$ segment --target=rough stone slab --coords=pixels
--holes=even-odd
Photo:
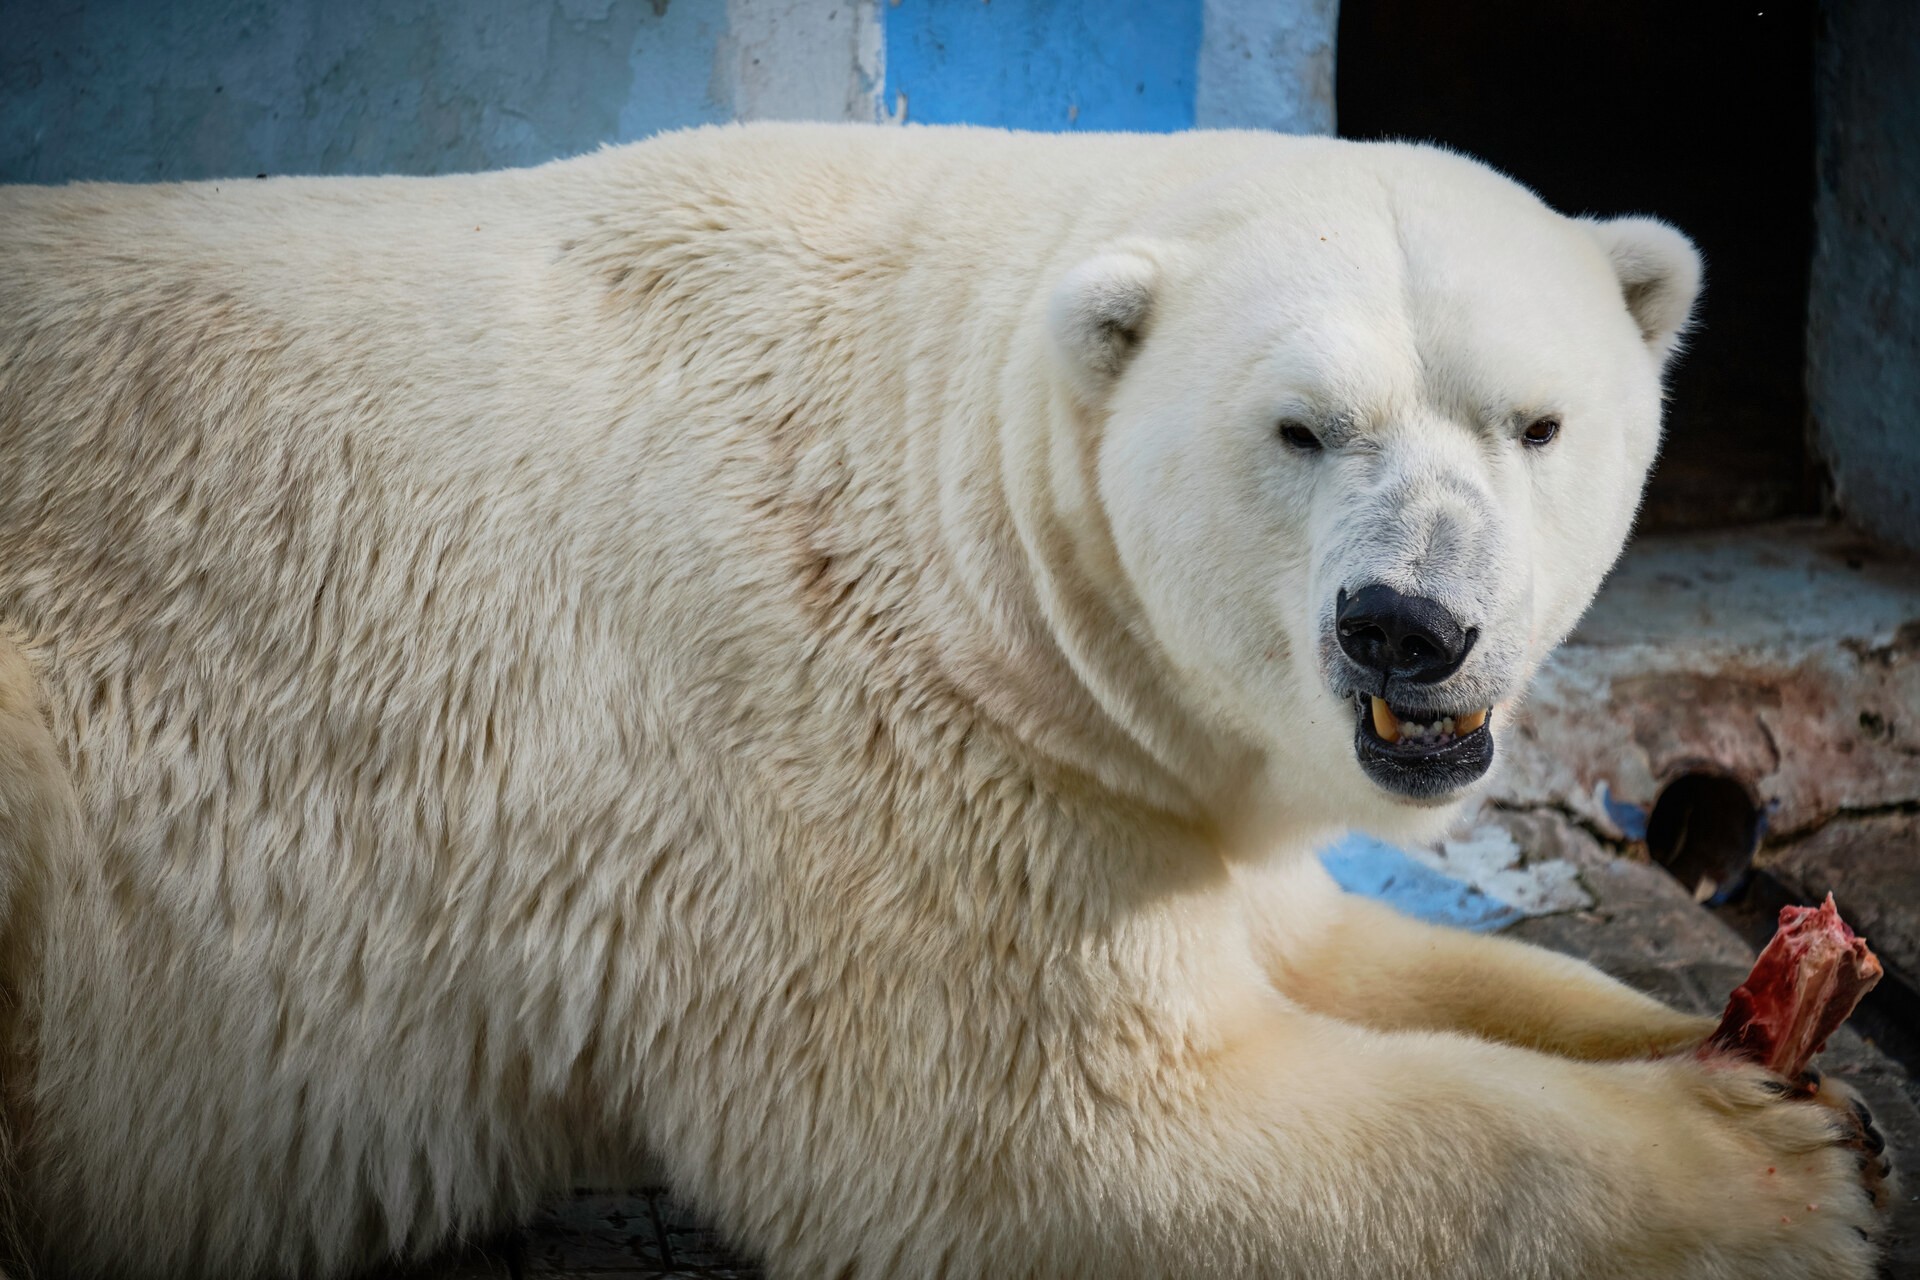
[[[1507,934],[1580,957],[1609,973],[1692,1009],[1698,1002],[1654,989],[1663,983],[1681,983],[1676,990],[1689,991],[1696,976],[1734,977],[1697,1012],[1716,1011],[1748,969],[1755,954],[1735,930],[1696,904],[1666,872],[1642,859],[1618,856],[1560,814],[1550,811],[1507,811],[1493,815],[1534,858],[1550,858],[1570,863],[1593,903],[1589,909],[1529,919],[1508,929]]]
[[[1895,979],[1920,988],[1920,812],[1895,812],[1838,817],[1797,841],[1763,848],[1756,862],[1803,900],[1814,901],[1831,891],[1843,916],[1867,939]],[[1920,719],[1920,704],[1913,711]]]
[[[1596,901],[1593,910],[1525,920],[1504,932],[1589,961],[1618,979],[1691,1013],[1720,1013],[1729,994],[1748,974],[1755,952],[1729,924],[1695,902],[1675,880],[1649,863],[1616,856],[1562,816],[1532,813],[1507,815],[1517,837],[1574,863]],[[1904,1188],[1891,1214],[1887,1280],[1920,1278],[1920,1090],[1904,1069],[1851,1027],[1842,1027],[1815,1065],[1845,1081],[1864,1098],[1896,1156]]]
[[[1889,980],[1862,1009],[1856,1026],[1877,1027],[1910,1062],[1920,1042],[1920,801],[1920,560],[1875,545],[1836,525],[1793,522],[1707,534],[1637,539],[1574,636],[1545,666],[1526,707],[1512,720],[1495,795],[1501,803],[1603,834],[1624,859],[1594,844],[1580,878],[1597,899],[1593,910],[1522,922],[1509,932],[1590,960],[1615,976],[1683,1007],[1712,1013],[1743,974],[1753,950],[1646,862],[1646,820],[1667,783],[1689,772],[1736,778],[1765,820],[1753,888],[1726,909],[1751,941],[1765,936],[1778,898],[1813,903],[1829,891],[1888,966]],[[1919,1091],[1898,1064],[1851,1026],[1836,1036],[1822,1062],[1861,1090],[1907,1167],[1908,1197],[1897,1216],[1891,1275],[1920,1277]],[[1726,865],[1736,869],[1744,848],[1728,851]]]
[[[1559,805],[1610,836],[1631,840],[1667,781],[1699,769],[1737,777],[1764,811],[1775,839],[1817,828],[1838,812],[1888,808],[1920,797],[1920,561],[1873,547],[1842,528],[1807,522],[1790,522],[1753,529],[1636,540],[1571,639],[1543,665],[1526,705],[1508,722],[1496,794],[1522,806]]]

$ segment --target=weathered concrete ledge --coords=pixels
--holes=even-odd
[[[1806,900],[1831,892],[1905,981],[1920,979],[1920,561],[1884,550],[1834,525],[1797,522],[1707,534],[1640,539],[1631,549],[1574,636],[1542,671],[1530,701],[1514,716],[1496,799],[1510,808],[1558,810],[1615,846],[1645,849],[1706,898],[1725,893],[1751,863]]]

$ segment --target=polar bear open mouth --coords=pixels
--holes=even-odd
[[[1356,754],[1364,771],[1380,787],[1411,799],[1438,801],[1478,779],[1490,767],[1494,754],[1490,708],[1461,713],[1394,707],[1379,697],[1357,694]]]

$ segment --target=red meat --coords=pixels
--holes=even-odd
[[[1841,918],[1830,893],[1820,908],[1785,907],[1781,910],[1777,931],[1759,957],[1748,979],[1732,993],[1719,1027],[1701,1048],[1702,1056],[1726,1052],[1760,1064],[1795,1079],[1881,976],[1883,969],[1866,944]]]

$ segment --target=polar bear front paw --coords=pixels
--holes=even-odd
[[[1788,1082],[1760,1068],[1715,1062],[1698,1067],[1699,1096],[1720,1118],[1735,1142],[1733,1166],[1725,1172],[1730,1209],[1722,1250],[1730,1263],[1752,1249],[1754,1261],[1726,1266],[1719,1274],[1805,1280],[1870,1280],[1875,1274],[1885,1210],[1893,1199],[1892,1159],[1865,1103],[1838,1081],[1813,1073],[1799,1082]]]

